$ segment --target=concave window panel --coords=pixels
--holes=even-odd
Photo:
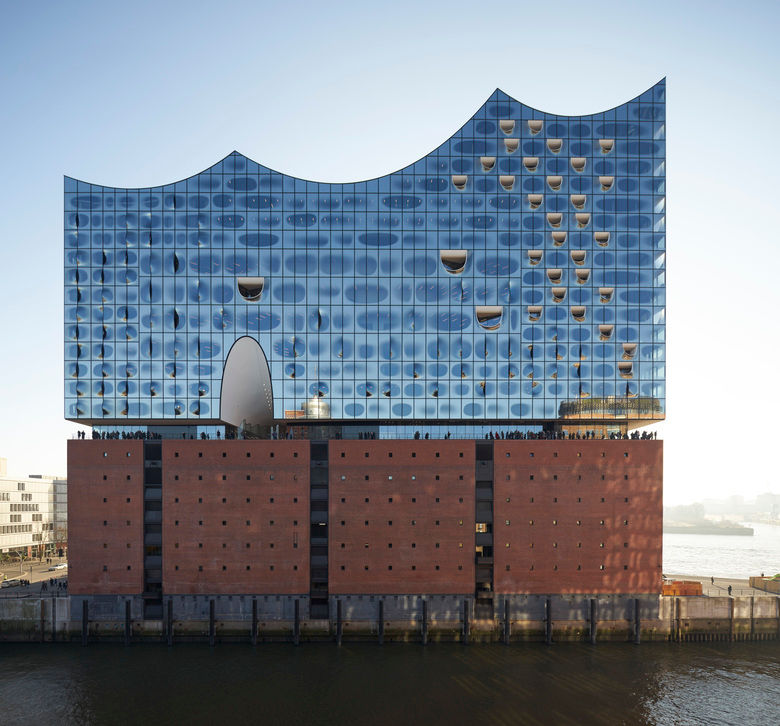
[[[535,172],[538,167],[539,161],[538,157],[523,157],[523,165],[527,171],[531,172]]]
[[[504,139],[504,143],[505,149],[508,154],[514,153],[519,147],[519,139],[513,138]]]
[[[591,217],[590,213],[584,212],[580,212],[575,214],[578,228],[583,228],[587,227],[590,221],[590,217]]]
[[[543,203],[544,197],[542,194],[528,194],[528,199],[529,205],[531,209],[538,209],[541,205]]]
[[[440,260],[445,270],[449,273],[455,275],[462,273],[464,271],[468,257],[468,252],[465,250],[440,250]]]
[[[578,322],[584,322],[586,314],[586,306],[572,306],[570,309],[571,314],[573,319]]]
[[[533,119],[528,119],[528,126],[529,130],[532,135],[536,135],[542,131],[543,125],[543,120]]]
[[[612,336],[614,327],[612,324],[602,324],[598,326],[599,328],[599,337],[601,341],[605,341],[609,340]]]
[[[629,379],[633,377],[633,362],[618,361],[618,370],[621,377],[625,379]]]
[[[499,126],[501,130],[504,134],[509,135],[513,133],[515,128],[515,120],[504,119],[499,121]]]
[[[554,247],[559,247],[566,243],[567,236],[567,232],[559,230],[551,232]]]
[[[610,287],[600,287],[599,289],[600,303],[607,303],[611,302],[614,292],[614,288]]]
[[[634,358],[636,354],[637,347],[637,343],[623,343],[622,346],[623,350],[623,354],[622,356],[624,360],[630,360]]]
[[[468,179],[467,175],[452,175],[452,182],[455,188],[461,191],[465,189]]]
[[[265,286],[265,277],[237,277],[237,284],[238,292],[244,300],[251,302],[256,302],[261,299]]]
[[[594,233],[594,239],[597,244],[602,247],[607,247],[609,243],[610,237],[610,232],[606,231],[600,231]]]
[[[513,189],[515,182],[515,176],[511,175],[500,175],[499,180],[500,184],[504,190],[509,191]]]
[[[547,276],[549,280],[552,284],[557,284],[561,282],[563,273],[562,269],[559,268],[547,269]]]
[[[547,178],[547,183],[551,190],[556,191],[561,189],[563,177],[556,175],[548,175]]]
[[[538,265],[542,260],[543,254],[543,250],[528,250],[528,255],[529,261],[531,265]]]
[[[585,250],[572,250],[570,254],[573,262],[577,265],[583,265],[586,259],[587,253]]]
[[[575,172],[580,173],[584,171],[586,166],[587,160],[585,157],[571,157],[571,165]]]
[[[489,172],[495,167],[496,157],[492,156],[483,156],[479,158],[482,167],[485,172]]]
[[[613,185],[614,181],[614,176],[599,176],[599,182],[602,191],[609,191]]]
[[[562,220],[562,213],[552,213],[548,212],[546,216],[548,224],[550,224],[550,226],[555,228],[560,227]]]
[[[602,154],[608,154],[613,150],[614,146],[614,139],[599,139],[599,144]]]
[[[563,302],[566,296],[567,288],[565,287],[553,287],[551,290],[552,294],[552,298],[553,302],[557,304]]]
[[[532,322],[536,322],[541,319],[543,310],[542,306],[528,306],[527,310],[529,319]]]
[[[563,144],[563,139],[547,139],[547,146],[550,152],[557,154],[561,151]]]
[[[487,330],[497,330],[501,325],[503,313],[503,306],[477,306],[475,309],[475,314],[478,324],[483,328]]]
[[[583,194],[574,194],[570,196],[570,200],[573,207],[580,210],[584,208],[587,200],[587,196]]]
[[[578,269],[574,272],[576,272],[576,276],[578,284],[584,284],[588,282],[590,274],[590,269]]]

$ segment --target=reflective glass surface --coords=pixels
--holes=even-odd
[[[245,334],[259,341],[271,368],[274,418],[299,418],[312,397],[322,402],[318,412],[343,420],[545,420],[574,417],[663,418],[665,366],[665,97],[663,80],[637,98],[604,113],[571,118],[539,112],[497,91],[457,133],[426,157],[393,174],[354,184],[315,183],[274,172],[235,152],[202,173],[170,185],[141,189],[110,188],[65,178],[65,410],[67,419],[109,423],[160,420],[194,423],[218,420],[223,367],[234,342]]]

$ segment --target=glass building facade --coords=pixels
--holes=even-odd
[[[176,183],[141,189],[110,188],[65,177],[65,416],[94,425],[176,424],[182,426],[219,424],[224,371],[235,342],[248,335],[258,343],[267,360],[273,392],[270,404],[275,421],[321,416],[337,421],[549,424],[568,420],[648,422],[665,417],[665,84],[663,80],[636,98],[604,113],[567,117],[537,111],[497,90],[458,132],[421,160],[381,178],[350,184],[315,183],[273,171],[235,152],[202,173]]]

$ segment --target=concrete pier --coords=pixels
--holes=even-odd
[[[143,620],[142,601],[118,595],[113,603],[79,597],[0,599],[0,642],[144,642],[167,642],[173,646],[180,642],[247,642],[248,631],[250,642],[290,642],[335,641],[408,642],[571,642],[595,643],[622,642],[642,643],[672,640],[681,643],[707,641],[759,641],[780,639],[780,596],[711,597],[621,596],[591,595],[503,596],[493,619],[474,619],[473,603],[462,597],[455,607],[435,597],[387,596],[375,600],[365,596],[345,596],[333,602],[334,621],[308,619],[309,608],[305,598],[292,598],[283,604],[274,598],[245,598],[243,604],[227,596],[206,596],[193,603],[178,595],[167,600],[162,620]]]

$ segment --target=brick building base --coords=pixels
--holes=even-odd
[[[327,595],[356,597],[414,595],[502,597],[508,595],[575,594],[660,594],[662,551],[662,442],[637,440],[487,441],[461,440],[330,440],[314,465],[309,441],[170,440],[156,441],[74,440],[68,444],[70,592],[75,595],[143,595],[156,588],[157,596],[218,596],[308,597],[314,587],[313,570],[327,576]],[[154,462],[148,461],[150,442],[162,450]]]

